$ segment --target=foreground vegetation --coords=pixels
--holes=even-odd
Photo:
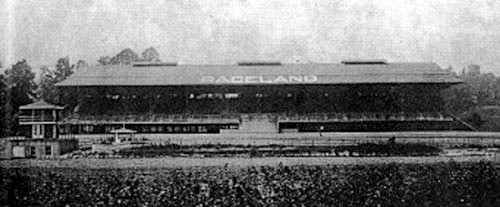
[[[0,169],[2,188],[0,205],[21,206],[500,206],[500,170],[492,163],[485,162],[471,163],[451,163],[429,164],[393,164],[330,166],[274,166],[234,168],[224,167],[214,167],[147,169],[86,169],[34,168]]]
[[[202,155],[207,157],[226,156],[236,156],[265,157],[288,156],[379,156],[437,156],[442,150],[437,147],[419,143],[388,143],[384,144],[368,143],[344,146],[296,146],[274,145],[259,146],[245,145],[211,144],[196,145],[192,146],[172,144],[160,145],[150,145],[128,148],[120,150],[117,154],[121,157],[151,157],[174,156],[185,156]]]

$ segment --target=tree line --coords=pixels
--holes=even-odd
[[[0,137],[17,135],[18,131],[18,110],[19,106],[31,103],[35,100],[42,99],[50,103],[58,103],[58,92],[55,84],[64,80],[79,69],[89,65],[82,59],[72,64],[69,57],[63,57],[58,59],[53,67],[42,67],[40,70],[40,78],[36,80],[36,75],[26,60],[21,60],[6,69],[4,73],[0,75]],[[470,65],[455,73],[452,67],[445,69],[464,81],[464,82],[443,91],[442,95],[445,105],[445,109],[454,114],[465,119],[475,126],[479,128],[483,122],[476,112],[482,107],[487,106],[496,106],[500,105],[500,78],[491,73],[482,73],[479,65]],[[143,51],[141,55],[128,48],[123,50],[114,56],[102,56],[97,61],[97,65],[126,65],[135,62],[145,61],[149,62],[154,61],[161,61],[159,53],[153,46]]]
[[[79,60],[72,64],[69,57],[63,57],[58,59],[54,67],[41,67],[39,73],[40,77],[37,81],[36,75],[26,60],[21,60],[6,69],[2,75],[0,72],[0,137],[11,136],[18,135],[19,131],[18,121],[19,107],[33,102],[42,99],[50,103],[58,103],[58,92],[55,84],[61,82],[71,75],[78,69],[88,66],[87,62],[83,60]],[[161,61],[158,52],[153,46],[145,50],[140,56],[135,52],[128,48],[123,50],[113,57],[105,56],[101,57],[97,62],[98,65],[127,65],[133,62],[148,61]],[[0,62],[0,68],[3,66]]]

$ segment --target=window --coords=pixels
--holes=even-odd
[[[200,94],[199,93],[196,97],[196,99],[200,100],[201,99],[206,99],[208,95],[204,93]]]
[[[92,125],[84,125],[83,128],[83,132],[86,133],[92,133],[94,130],[94,126]]]
[[[30,151],[29,152],[31,157],[35,157],[36,155],[36,147],[34,146],[30,146]]]
[[[172,126],[166,126],[166,131],[169,132],[173,132],[173,130]]]
[[[108,133],[115,128],[112,126],[106,125],[105,128],[105,132]]]
[[[195,126],[190,126],[190,130],[188,131],[192,132],[196,132],[197,131],[197,127]]]
[[[158,132],[164,132],[165,129],[164,126],[158,126]]]
[[[50,146],[45,146],[45,155],[52,155],[52,147]]]
[[[215,93],[214,96],[215,99],[223,99],[223,94],[221,93]]]
[[[181,127],[179,126],[174,126],[174,130],[172,131],[177,132],[181,132]]]
[[[238,93],[227,93],[225,94],[224,94],[226,99],[236,99],[240,96],[239,95]]]
[[[239,125],[235,124],[229,124],[225,125],[220,125],[220,129],[239,129]]]
[[[198,126],[198,132],[207,132],[207,130],[206,126]]]
[[[38,125],[33,125],[32,128],[32,137],[35,138],[43,138],[44,132],[44,126],[42,125],[36,124]]]

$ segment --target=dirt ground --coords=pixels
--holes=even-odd
[[[281,163],[284,165],[346,165],[359,164],[398,163],[427,163],[448,162],[452,161],[459,162],[468,162],[491,161],[496,163],[500,163],[500,155],[494,156],[458,156],[412,157],[276,157],[254,158],[241,158],[237,157],[229,158],[180,158],[176,157],[152,158],[120,159],[72,159],[50,160],[33,160],[29,159],[5,160],[0,160],[0,167],[5,168],[35,167],[64,168],[181,168],[198,167],[221,166],[238,167],[261,166],[273,166]]]

